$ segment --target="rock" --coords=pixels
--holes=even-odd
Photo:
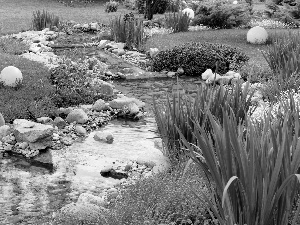
[[[76,133],[80,136],[86,136],[87,132],[85,128],[80,125],[76,125],[75,129]]]
[[[84,110],[80,109],[75,109],[71,111],[68,115],[66,119],[67,122],[70,123],[74,122],[82,124],[86,123],[88,121],[88,117],[86,113],[85,114]]]
[[[247,32],[247,42],[251,43],[252,44],[265,44],[268,38],[268,34],[266,30],[264,28],[257,26],[256,26],[252,28]]]
[[[221,77],[220,75],[215,73],[216,74],[211,74],[210,78],[209,76],[208,79],[206,81],[207,84],[210,84],[214,82],[220,82],[218,81],[222,78]]]
[[[136,105],[138,104],[136,104],[132,102],[133,103],[131,103],[127,106],[128,108],[129,113],[133,115],[137,114],[138,112],[139,114],[139,107]]]
[[[104,100],[100,99],[99,99],[93,104],[92,108],[93,110],[98,111],[106,110],[108,107],[105,102]]]
[[[117,49],[113,49],[112,52],[113,53],[119,56],[121,56],[125,54],[125,50],[123,49],[115,48]]]
[[[110,133],[105,132],[101,131],[97,131],[99,132],[95,132],[94,137],[95,140],[98,141],[105,142],[111,144],[113,143],[114,139],[112,134]]]
[[[177,74],[180,75],[184,74],[184,69],[181,67],[180,66],[177,70]]]
[[[5,121],[3,116],[0,112],[0,127],[5,125]]]
[[[31,150],[38,150],[45,149],[52,146],[52,137],[54,129],[51,125],[45,125],[38,123],[37,123],[23,119],[15,119],[13,123],[14,127],[13,128],[13,133],[15,137],[17,142],[25,142],[29,143],[29,146]]]
[[[118,43],[110,42],[111,43],[107,43],[105,46],[105,48],[112,49],[124,49],[125,45],[125,43],[120,43],[122,42]]]
[[[98,46],[100,49],[106,48],[104,47],[109,43],[111,42],[108,40],[101,40]]]
[[[150,48],[149,53],[150,53],[150,57],[153,58],[157,55],[159,51],[158,48]]]
[[[37,122],[42,124],[51,123],[54,121],[50,118],[48,117],[39,117],[41,118],[37,118]]]
[[[55,219],[56,224],[72,225],[77,224],[104,225],[106,224],[105,219],[102,214],[107,211],[104,207],[98,206],[94,204],[87,203],[83,203],[79,202],[80,203],[71,203],[63,207],[62,207],[57,216]]]
[[[31,44],[29,48],[29,52],[37,53],[41,51],[41,48],[39,42],[38,44],[34,43],[32,44]]]
[[[98,23],[96,22],[92,22],[94,23],[90,23],[90,28],[92,31],[96,31],[100,30],[100,27]]]
[[[19,82],[22,82],[23,78],[22,73],[19,69],[13,66],[7,66],[1,71],[0,78],[0,82],[3,82],[4,85],[7,86],[15,87]]]
[[[204,73],[203,72],[201,76],[203,80],[207,80],[210,76],[211,78],[211,76],[213,73],[211,69],[207,69]]]
[[[90,30],[89,29],[89,24],[84,24],[81,26],[81,30],[82,29],[86,31]]]
[[[169,77],[175,77],[176,76],[176,72],[168,72],[167,75]]]
[[[10,127],[7,125],[2,125],[4,126],[0,126],[0,140],[1,142],[2,138],[8,135],[10,131]]]
[[[73,139],[70,137],[65,137],[61,138],[61,143],[67,146],[69,146],[73,144]]]
[[[118,195],[119,194],[117,189],[115,188],[111,188],[107,190],[108,198],[110,200],[117,197]]]
[[[99,93],[103,95],[110,96],[114,95],[113,94],[113,90],[114,86],[111,84],[107,82],[103,81],[98,81],[100,82],[96,82],[94,85],[95,90]]]
[[[81,28],[81,24],[75,24],[73,27],[73,29],[80,29]]]
[[[53,125],[59,127],[57,128],[62,129],[68,124],[64,121],[65,120],[60,117],[56,117],[53,122]]]
[[[125,105],[126,107],[127,105],[127,108],[130,103],[134,103],[140,108],[144,107],[145,105],[145,103],[137,99],[133,98],[129,98],[125,96],[121,96],[123,97],[120,97],[109,102],[109,106],[114,109],[123,109]]]
[[[184,14],[187,14],[191,20],[194,19],[195,14],[193,9],[189,8],[186,8],[182,10],[183,15]]]
[[[85,204],[87,203],[92,204],[103,207],[107,204],[106,203],[103,197],[96,196],[88,193],[81,193],[77,201],[77,204]]]

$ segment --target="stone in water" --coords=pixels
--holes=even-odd
[[[17,82],[21,82],[23,78],[21,71],[17,68],[13,66],[7,66],[9,67],[5,67],[1,72],[0,77],[0,82],[2,82],[5,84],[3,85],[14,87],[19,83]]]

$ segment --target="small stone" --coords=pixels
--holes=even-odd
[[[68,115],[66,119],[67,122],[70,123],[74,122],[78,123],[83,124],[87,122],[88,118],[87,114],[85,113],[83,109],[75,109],[71,111]]]
[[[69,146],[73,144],[73,139],[69,137],[64,137],[61,139],[61,143],[67,146]]]
[[[7,151],[11,151],[12,150],[14,145],[9,144],[5,144],[4,146],[4,150]]]
[[[167,75],[169,77],[175,77],[176,76],[176,72],[168,72]]]
[[[77,125],[75,128],[76,133],[80,136],[86,136],[87,132],[85,128],[80,125]]]
[[[39,117],[41,118],[37,118],[37,122],[40,123],[44,124],[49,123],[54,121],[50,118],[48,117]]]
[[[110,133],[99,131],[94,134],[94,139],[97,141],[105,142],[110,144],[113,143],[114,139],[112,134]]]
[[[0,140],[4,137],[8,135],[10,130],[10,127],[7,125],[2,125],[4,126],[0,126]]]
[[[62,129],[68,124],[64,121],[65,120],[60,117],[56,117],[53,122],[53,124],[59,128],[60,129]]]
[[[108,105],[106,104],[104,100],[100,99],[99,99],[93,104],[92,109],[96,111],[100,111],[108,109]]]
[[[180,66],[177,70],[177,73],[180,75],[184,74],[184,69],[181,67]]]

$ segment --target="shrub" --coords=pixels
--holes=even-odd
[[[194,20],[192,21],[192,25],[200,25],[200,24],[214,28],[229,29],[240,26],[245,25],[250,22],[251,19],[250,14],[251,8],[248,3],[231,4],[226,1],[218,1],[214,2],[206,1],[199,5],[196,11]]]
[[[214,218],[218,219],[219,223],[228,225],[237,224],[268,224],[272,225],[283,224],[288,224],[289,215],[292,213],[294,201],[298,192],[300,176],[297,172],[300,164],[299,145],[299,128],[300,124],[299,111],[292,99],[290,104],[282,104],[286,111],[274,121],[270,113],[266,115],[263,121],[259,122],[252,122],[247,119],[246,123],[237,125],[236,117],[233,111],[223,111],[223,122],[219,122],[209,111],[208,114],[209,120],[212,125],[212,129],[209,134],[195,120],[194,125],[193,134],[196,140],[192,143],[188,142],[182,133],[180,134],[184,147],[188,149],[192,159],[207,176],[207,180],[211,183],[210,188],[212,201],[208,202],[207,206],[213,214]],[[294,219],[291,224],[295,225],[299,210],[298,210]]]
[[[116,12],[118,8],[119,4],[119,3],[113,0],[108,1],[110,2],[106,2],[105,7],[106,7],[105,12],[109,13],[112,12]]]
[[[195,143],[195,138],[192,132],[195,125],[192,123],[196,122],[208,132],[210,131],[211,125],[206,122],[207,116],[207,110],[210,110],[214,117],[221,121],[223,120],[223,111],[232,110],[237,119],[237,123],[244,121],[246,113],[252,114],[252,110],[256,110],[253,107],[250,111],[252,91],[248,93],[248,86],[243,91],[240,85],[236,85],[232,91],[221,86],[216,86],[213,88],[206,85],[202,85],[198,87],[197,95],[194,100],[190,95],[180,95],[176,92],[170,99],[169,95],[166,103],[158,104],[154,98],[154,112],[159,132],[162,138],[164,146],[164,155],[168,157],[173,164],[175,164],[179,161],[185,161],[187,156],[187,152],[183,151],[180,145],[179,133],[176,127],[178,127],[185,138],[188,142]]]
[[[167,28],[172,28],[174,33],[179,32],[187,32],[189,27],[190,21],[189,15],[181,13],[177,13],[173,12],[165,15],[166,25]]]
[[[59,26],[59,17],[54,15],[55,14],[51,14],[45,10],[44,9],[42,13],[40,10],[36,10],[38,11],[33,12],[32,26],[33,30],[37,30],[40,31],[46,28],[50,28],[50,29],[55,26],[58,28]]]
[[[123,3],[124,6],[130,10],[135,10],[137,6],[136,1],[137,0],[124,0]]]
[[[275,80],[280,91],[288,90],[294,86],[296,83],[291,81],[297,79],[297,77],[300,73],[300,60],[299,56],[300,52],[300,33],[293,32],[289,31],[288,34],[279,34],[275,35],[272,39],[272,44],[269,45],[266,51],[262,53],[268,64],[274,74]]]
[[[268,17],[279,21],[290,25],[291,26],[296,27],[300,26],[300,1],[298,0],[297,0],[293,2],[295,4],[289,3],[282,3],[282,6],[277,4],[281,4],[281,2],[277,2],[267,1],[266,3],[266,7],[265,12]]]
[[[249,58],[245,54],[241,52],[236,48],[231,47],[227,45],[220,44],[204,43],[195,43],[186,43],[164,51],[160,51],[157,55],[153,60],[153,64],[152,66],[154,71],[161,71],[165,69],[172,71],[177,71],[178,67],[182,67],[187,75],[194,76],[198,76],[202,74],[205,70],[210,68],[215,72],[217,62],[219,67],[217,72],[221,74],[226,73],[230,69],[234,70],[238,70]]]
[[[90,59],[82,61],[73,62],[69,59],[62,61],[58,67],[51,69],[50,77],[48,77],[51,83],[55,88],[54,95],[53,93],[52,97],[54,104],[58,107],[64,107],[77,105],[82,104],[89,104],[93,103],[100,98],[104,98],[108,99],[110,96],[104,96],[97,88],[98,84],[97,83],[98,77],[103,74],[106,68],[101,62],[95,59],[91,58]],[[96,72],[97,76],[94,76]]]
[[[122,14],[118,17],[114,17],[110,22],[111,31],[111,35],[114,41],[117,42],[125,42],[128,49],[132,49],[134,47],[138,49],[141,49],[143,45],[145,36],[144,33],[143,23],[141,19],[135,18],[133,14],[129,13],[130,14],[125,14],[122,18]]]

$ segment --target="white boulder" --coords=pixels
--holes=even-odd
[[[207,69],[204,73],[203,72],[201,76],[203,80],[207,80],[212,74],[213,76],[213,73],[211,69]]]
[[[252,44],[265,44],[268,38],[268,34],[266,30],[264,28],[257,26],[250,29],[247,34],[247,42],[251,43]]]
[[[83,109],[75,109],[71,111],[66,118],[66,121],[69,123],[75,122],[78,123],[83,124],[87,122],[88,120],[88,116],[84,111]]]
[[[13,66],[7,66],[9,67],[5,67],[1,72],[0,77],[0,82],[2,82],[5,84],[3,85],[14,87],[20,82],[23,80],[22,72],[17,68]]]
[[[159,51],[158,48],[150,48],[149,53],[150,51],[150,57],[153,58],[157,55]]]

